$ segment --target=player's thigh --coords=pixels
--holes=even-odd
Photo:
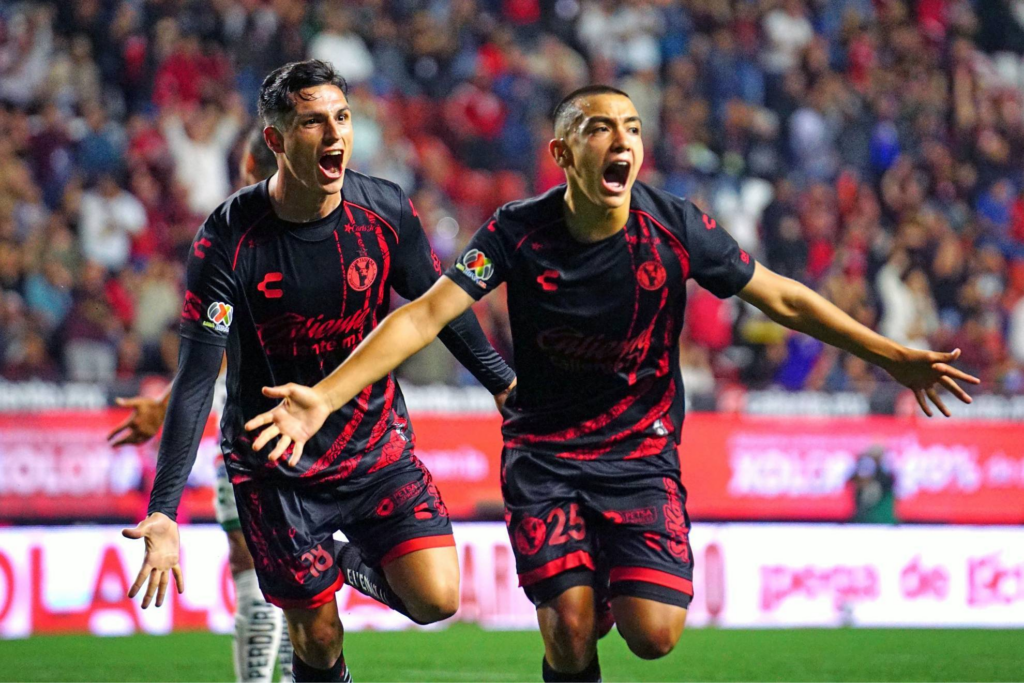
[[[563,591],[553,598],[537,606],[538,622],[545,646],[545,656],[550,664],[562,671],[580,670],[592,661],[596,650],[597,637],[594,592],[591,586],[573,586]]]
[[[334,559],[336,550],[333,535],[337,527],[338,505],[333,489],[285,486],[272,482],[249,481],[236,485],[236,499],[241,525],[262,592],[268,601],[284,609],[300,608],[315,609],[333,600],[336,592],[344,583]]]
[[[576,482],[578,463],[561,461],[551,456],[533,454],[517,449],[505,449],[502,458],[502,490],[506,513],[506,521],[520,582],[530,600],[538,607],[550,601],[569,589],[581,586],[592,587],[596,555],[591,530],[581,512]]]
[[[314,608],[286,608],[284,611],[292,644],[302,660],[315,668],[328,668],[335,662],[342,651],[343,639],[343,630],[339,615],[336,599],[332,596],[330,600]]]
[[[343,505],[345,521],[341,528],[349,540],[359,548],[369,565],[381,565],[391,585],[415,620],[429,624],[449,617],[458,609],[459,591],[459,566],[448,512],[428,470],[415,456],[410,442],[398,459],[379,459],[388,464],[351,481]]]
[[[682,607],[644,598],[621,595],[612,599],[612,608],[617,629],[634,653],[646,659],[653,659],[664,656],[670,652],[678,642],[684,629],[688,609]]]
[[[599,470],[584,492],[588,516],[599,528],[597,535],[609,571],[611,597],[626,596],[644,599],[683,609],[687,609],[693,595],[693,558],[688,541],[689,521],[685,509],[686,492],[679,479],[678,457],[673,451],[640,460],[601,464],[607,471],[604,477]]]
[[[460,575],[457,550],[453,545],[415,551],[398,557],[383,567],[388,582],[402,600],[411,610],[432,621],[449,617],[458,609],[460,580]]]

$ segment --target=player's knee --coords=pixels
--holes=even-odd
[[[593,620],[582,614],[572,611],[567,611],[559,614],[552,634],[553,638],[550,644],[554,661],[549,662],[561,671],[580,671],[588,665],[593,657],[593,652],[595,636]]]
[[[669,626],[653,627],[645,628],[642,633],[629,634],[624,632],[623,636],[630,650],[640,658],[650,660],[662,658],[670,653],[674,648],[679,638],[679,634]]]
[[[406,600],[406,605],[413,619],[422,624],[428,624],[444,620],[454,616],[459,607],[459,589],[457,581],[431,586],[429,590],[422,591],[411,600]]]
[[[328,669],[335,663],[342,650],[342,632],[341,623],[317,622],[300,628],[296,638],[292,642],[294,649],[302,661],[315,668]]]

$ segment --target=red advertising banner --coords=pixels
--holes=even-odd
[[[885,450],[896,481],[896,515],[901,521],[1006,524],[1024,524],[1024,426],[1012,421],[971,421],[885,417],[839,418],[752,417],[735,414],[694,413],[687,417],[681,449],[683,478],[689,493],[687,508],[694,519],[843,521],[852,517],[853,499],[847,482],[858,455],[877,444]],[[0,415],[0,523],[23,520],[138,518],[144,514],[155,461],[154,445],[110,449],[104,437],[127,414],[122,410],[93,412],[53,412]],[[464,519],[501,516],[499,417],[495,414],[414,413],[418,455],[430,469],[453,516]],[[218,449],[215,425],[210,421],[182,504],[183,519],[212,519],[214,457]]]
[[[853,512],[853,498],[847,483],[858,455],[875,445],[882,447],[895,476],[896,515],[901,521],[1024,524],[1024,451],[1021,447],[1022,425],[1014,422],[963,422],[955,420],[882,417],[848,418],[764,418],[734,415],[698,414],[687,417],[681,447],[683,478],[689,492],[687,507],[694,518],[751,519],[848,520]]]
[[[110,447],[105,437],[130,414],[127,410],[65,411],[0,414],[0,523],[23,520],[120,518],[141,519],[145,516],[156,460],[156,442],[135,446]],[[206,427],[195,466],[184,494],[180,513],[184,522],[194,517],[213,519],[214,456],[219,450],[215,420],[211,418]]]

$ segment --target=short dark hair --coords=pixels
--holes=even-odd
[[[251,131],[246,143],[245,154],[249,157],[248,170],[253,176],[261,179],[269,177],[277,171],[277,163],[276,156],[266,143],[260,126]]]
[[[572,126],[582,112],[577,105],[578,101],[591,95],[610,94],[620,95],[629,99],[629,95],[625,92],[612,86],[593,84],[576,89],[564,97],[556,106],[553,111],[554,129],[557,137],[563,137]]]
[[[283,117],[294,110],[294,101],[292,97],[304,89],[324,85],[335,85],[347,96],[348,90],[347,80],[339,74],[331,63],[322,60],[312,59],[304,61],[289,63],[271,72],[263,81],[258,95],[258,114],[266,125],[277,125]]]

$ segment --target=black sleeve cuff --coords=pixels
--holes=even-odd
[[[438,337],[449,350],[492,395],[498,394],[508,388],[515,376],[514,372],[488,342],[472,310],[467,310],[454,320],[439,333]]]

